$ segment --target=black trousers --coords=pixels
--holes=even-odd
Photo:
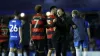
[[[61,56],[62,53],[62,56],[66,56],[67,52],[66,54],[68,47],[69,43],[70,42],[66,41],[66,35],[56,35],[58,36],[54,36],[57,38],[55,42],[54,40],[55,47],[54,45],[56,52],[56,56]]]

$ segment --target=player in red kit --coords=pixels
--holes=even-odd
[[[6,55],[7,49],[8,45],[7,47],[8,43],[8,28],[6,24],[5,23],[3,18],[1,18],[0,22],[1,20],[0,25],[0,56],[6,56],[7,54]]]
[[[51,56],[52,52],[54,49],[54,47],[52,39],[55,29],[56,28],[51,26],[46,29],[48,42],[48,55],[46,56]],[[56,19],[56,15],[54,14],[56,14],[56,10],[57,10],[56,6],[52,6],[50,9],[50,10],[51,11],[46,13],[47,17],[47,23],[48,25],[52,25],[54,20]]]
[[[45,46],[45,42],[44,44],[45,40],[45,31],[46,27],[45,29],[46,22],[46,18],[41,12],[42,8],[41,5],[36,5],[35,8],[36,13],[33,17],[31,21],[30,28],[30,29],[31,43],[34,44],[35,54],[36,52],[35,56],[45,56],[45,50],[44,52],[45,48],[44,50]]]

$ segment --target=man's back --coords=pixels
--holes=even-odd
[[[79,17],[76,17],[72,19],[75,24],[76,24],[77,28],[75,29],[74,30],[74,38],[78,40],[82,40],[86,39],[86,38],[85,25],[84,23],[86,22],[81,18]]]
[[[20,38],[19,37],[19,27],[21,27],[21,21],[17,19],[14,19],[10,21],[9,24],[10,37],[10,39]]]
[[[44,39],[45,35],[44,37],[45,33],[44,34],[45,29],[44,31],[45,27],[44,27],[46,24],[46,20],[44,15],[40,14],[35,14],[33,17],[32,21],[31,19],[31,24],[32,30],[31,28],[32,35],[32,39],[37,40]]]

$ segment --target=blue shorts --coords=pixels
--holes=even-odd
[[[80,41],[74,41],[74,47],[80,47],[81,44],[82,46],[82,48],[88,48],[88,41],[87,40],[84,40]]]
[[[12,48],[22,49],[22,44],[19,44],[19,40],[10,40],[9,43],[9,47]]]

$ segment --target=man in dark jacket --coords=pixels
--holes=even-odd
[[[66,48],[69,46],[65,46],[69,44],[68,42],[65,42],[69,40],[70,32],[70,28],[71,26],[75,27],[74,23],[72,21],[69,17],[67,17],[63,9],[58,9],[57,11],[57,15],[58,15],[57,19],[53,21],[55,22],[53,26],[57,27],[56,28],[55,32],[53,36],[53,40],[55,44],[56,56],[61,56],[61,52],[62,54],[62,56],[66,56]]]

